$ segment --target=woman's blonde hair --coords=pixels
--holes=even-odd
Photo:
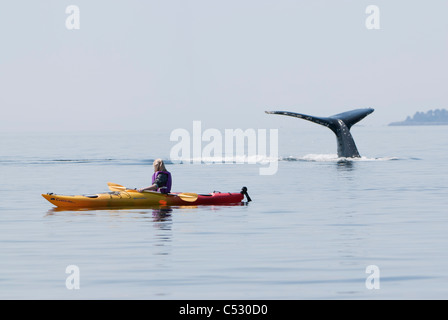
[[[164,163],[162,159],[156,159],[153,164],[154,168],[154,172],[161,171],[167,171],[165,167]]]

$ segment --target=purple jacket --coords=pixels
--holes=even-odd
[[[159,181],[157,181],[157,187],[158,187],[157,191],[163,193],[168,193],[171,191],[172,181],[171,175],[170,172],[166,171],[156,171],[152,176],[152,184],[156,183],[157,176],[160,174],[164,174],[167,175],[167,179],[166,183],[163,183],[162,181],[162,185],[159,185]]]

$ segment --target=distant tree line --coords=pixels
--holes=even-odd
[[[409,115],[406,119],[405,122],[448,122],[448,110],[444,109],[436,109],[434,110],[430,110],[426,112],[416,112],[412,118]]]

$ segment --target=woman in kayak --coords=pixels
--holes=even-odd
[[[148,187],[136,190],[142,192],[147,190],[150,191],[157,191],[163,193],[169,193],[171,190],[172,181],[170,172],[166,170],[164,163],[162,159],[156,159],[153,164],[154,168],[154,173],[152,176],[152,185]]]

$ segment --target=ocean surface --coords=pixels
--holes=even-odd
[[[180,163],[170,161],[170,150],[176,143],[169,140],[170,132],[104,132],[0,133],[0,299],[375,299],[448,299],[448,126],[390,127],[355,126],[352,131],[362,158],[351,161],[337,158],[335,137],[327,128],[304,125],[293,129],[279,128],[278,159],[269,157],[257,163]],[[237,206],[212,206],[111,210],[58,211],[42,197],[41,193],[84,194],[108,192],[107,181],[131,187],[149,186],[152,169],[152,160],[162,157],[173,175],[173,191],[208,193],[213,191],[238,192],[245,185],[253,202]],[[272,175],[261,175],[259,170],[268,164],[278,160],[278,171]]]

